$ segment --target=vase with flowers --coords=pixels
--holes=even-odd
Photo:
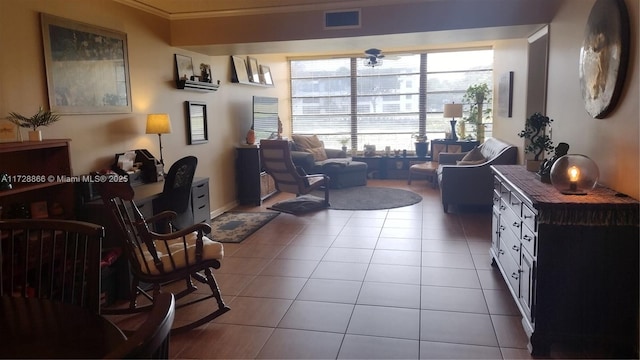
[[[57,121],[60,120],[60,116],[48,110],[43,110],[42,105],[36,114],[32,115],[31,117],[27,117],[15,112],[11,112],[7,118],[10,121],[20,127],[26,128],[30,128],[29,134],[29,141],[42,141],[42,136],[41,131],[37,128],[44,126],[48,126]]]

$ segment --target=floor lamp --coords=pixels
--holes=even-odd
[[[171,125],[170,118],[168,114],[148,114],[147,117],[146,130],[146,134],[157,134],[159,139],[160,155],[160,163],[164,166],[162,147],[161,135],[171,133]]]

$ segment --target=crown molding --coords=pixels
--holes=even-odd
[[[139,0],[114,0],[114,1],[130,7],[138,9],[166,19],[173,20],[191,19],[224,17],[258,15],[263,15],[268,14],[334,10],[351,9],[359,7],[368,7],[390,5],[396,5],[410,3],[419,3],[437,1],[443,0],[352,0],[336,2],[317,0],[317,2],[312,4],[298,5],[288,5],[248,8],[244,9],[214,10],[208,10],[178,13],[171,13],[164,9],[146,4]]]

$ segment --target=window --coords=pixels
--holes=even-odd
[[[328,148],[340,148],[340,139],[351,138],[351,148],[362,149],[365,144],[376,145],[377,150],[389,146],[393,149],[413,151],[413,135],[423,130],[430,139],[444,138],[451,127],[448,119],[443,119],[443,104],[452,102],[461,103],[466,89],[471,85],[484,82],[492,89],[493,50],[489,49],[386,55],[382,64],[374,67],[367,66],[362,58],[343,58],[290,60],[292,103],[292,129],[295,134],[317,134]],[[490,126],[486,126],[486,136],[491,136]],[[473,131],[472,126],[467,124],[467,134]],[[465,104],[465,113],[468,114],[469,106]]]

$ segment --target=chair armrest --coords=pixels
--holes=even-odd
[[[329,158],[346,158],[347,156],[346,152],[339,149],[325,149],[325,151],[328,159]]]
[[[169,233],[164,234],[152,232],[150,232],[152,236],[153,240],[172,240],[189,234],[195,231],[202,231],[203,234],[209,234],[211,231],[211,226],[206,223],[198,223],[193,225],[186,228],[182,229]],[[200,241],[202,239],[197,239]]]
[[[439,164],[446,165],[456,165],[456,161],[460,161],[467,153],[468,152],[462,153],[446,153],[444,152],[439,154]]]
[[[144,219],[148,223],[154,223],[160,221],[169,221],[174,219],[177,215],[175,212],[167,210],[158,213]]]

